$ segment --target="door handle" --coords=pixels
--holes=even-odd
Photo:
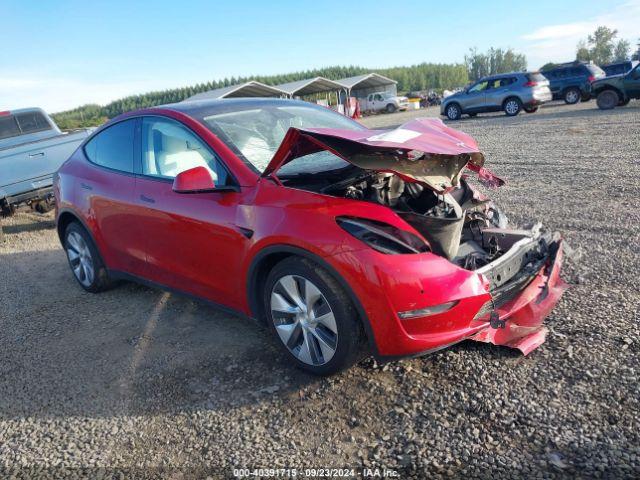
[[[155,200],[152,198],[148,197],[144,195],[140,195],[140,200],[147,203],[155,203]]]
[[[31,158],[42,156],[44,156],[44,152],[38,152],[36,153],[30,153],[28,156]]]
[[[81,187],[82,188],[86,190],[92,190],[93,188],[92,186],[84,183],[80,183]]]

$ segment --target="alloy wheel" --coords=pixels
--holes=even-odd
[[[515,100],[511,100],[505,105],[505,108],[506,112],[510,115],[515,115],[519,110],[519,105],[517,101]]]
[[[95,276],[94,262],[89,248],[86,242],[81,235],[76,232],[70,232],[67,238],[67,255],[74,274],[80,283],[86,287],[90,287],[94,280]]]
[[[271,316],[278,336],[286,347],[297,359],[306,364],[316,366],[323,365],[330,361],[335,354],[338,343],[338,334],[336,321],[332,308],[318,287],[309,280],[297,275],[286,275],[279,279],[272,288],[270,300]]]
[[[452,105],[448,107],[447,108],[447,115],[449,119],[453,120],[457,119],[459,115],[458,111],[458,107],[456,105]]]
[[[575,90],[570,90],[565,94],[565,99],[568,103],[573,104],[578,102],[580,98],[579,97],[579,93]]]

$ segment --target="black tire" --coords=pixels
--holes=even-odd
[[[393,104],[388,104],[386,107],[386,112],[389,113],[394,113],[397,109],[395,105]]]
[[[449,120],[458,120],[460,119],[462,115],[462,111],[460,106],[456,103],[452,103],[448,105],[447,105],[445,109],[445,114]]]
[[[564,100],[566,104],[575,104],[579,102],[582,96],[580,91],[579,89],[575,87],[571,87],[564,91],[563,96],[563,100]]]
[[[91,237],[82,225],[76,222],[72,222],[67,226],[64,236],[64,247],[71,270],[74,277],[82,288],[87,291],[92,293],[96,293],[107,290],[112,286],[112,282],[108,275],[107,270],[97,249]],[[93,270],[93,275],[88,274],[88,265],[90,264]],[[76,252],[77,258],[75,258],[72,252]],[[78,239],[82,239],[83,245]],[[86,259],[87,264],[83,263]]]
[[[616,107],[620,101],[620,99],[616,91],[609,89],[602,91],[598,94],[596,102],[599,109],[604,110],[608,110],[612,109]]]
[[[524,107],[524,111],[527,113],[534,113],[538,111],[539,107],[538,106],[535,106],[531,107]]]
[[[503,110],[507,116],[516,116],[519,114],[523,107],[522,103],[520,99],[516,97],[510,97],[505,100],[503,106]]]
[[[330,375],[348,368],[358,361],[364,353],[363,344],[364,336],[357,312],[348,295],[333,276],[319,265],[305,258],[295,256],[287,258],[280,262],[272,269],[267,277],[263,294],[263,303],[268,325],[278,344],[289,358],[300,368],[316,375]],[[302,296],[310,283],[323,295],[315,301],[313,311],[317,305],[326,311],[327,305],[335,320],[336,334],[333,338],[335,349],[329,360],[324,363],[324,352],[317,335],[310,335],[308,326],[303,326],[303,321],[298,319],[296,312],[282,313],[282,317],[276,319],[272,310],[272,295],[279,294],[291,305],[295,305],[294,300],[281,290],[281,280],[295,278],[296,289]],[[317,352],[308,357],[311,363],[303,361],[297,357],[302,356],[303,345],[309,337],[309,347],[312,343],[315,348],[308,348],[308,352]],[[290,326],[289,341],[292,346],[288,347],[276,328],[276,323],[279,327]],[[319,327],[325,327],[319,324],[312,328],[315,332]]]

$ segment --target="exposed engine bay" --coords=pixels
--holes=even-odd
[[[396,174],[356,169],[352,174],[335,181],[329,176],[307,176],[303,185],[297,183],[303,179],[282,178],[284,184],[320,193],[376,203],[389,207],[409,224],[427,240],[432,252],[446,258],[460,267],[486,274],[495,289],[513,280],[529,264],[539,269],[541,265],[535,265],[548,256],[548,247],[553,241],[541,234],[539,225],[527,230],[510,229],[505,215],[487,198],[462,177],[456,186],[447,193],[440,194],[419,183],[405,181]],[[496,261],[503,257],[505,261]]]

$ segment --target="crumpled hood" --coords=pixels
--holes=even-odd
[[[393,130],[375,130],[307,129],[290,128],[273,158],[265,170],[263,176],[274,175],[282,166],[296,158],[320,151],[326,150],[363,169],[395,173],[406,181],[420,183],[439,193],[444,193],[456,186],[465,167],[478,173],[481,180],[490,186],[500,186],[505,182],[483,168],[484,158],[473,138],[466,134],[448,127],[438,118],[422,118],[408,122]]]

